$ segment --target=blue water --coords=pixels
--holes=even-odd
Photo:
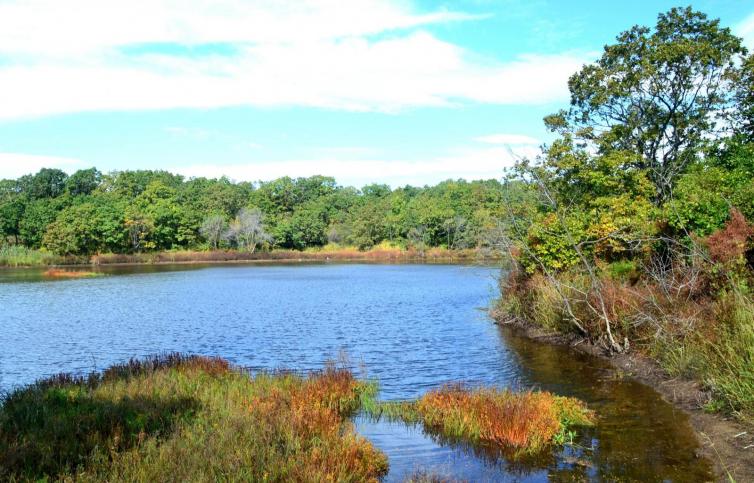
[[[108,268],[104,277],[46,282],[35,271],[0,271],[0,389],[6,390],[58,372],[86,373],[130,358],[171,351],[222,356],[239,365],[262,369],[288,368],[306,370],[322,368],[324,361],[346,355],[357,372],[380,381],[382,399],[408,399],[451,381],[519,388],[540,388],[583,398],[603,415],[599,427],[581,434],[578,444],[526,464],[506,461],[498,455],[483,454],[477,449],[440,444],[418,428],[356,418],[357,429],[388,454],[391,468],[387,481],[399,481],[419,469],[446,476],[477,481],[531,481],[599,479],[690,481],[709,478],[709,464],[692,456],[698,447],[684,415],[663,402],[654,391],[633,382],[616,380],[601,361],[561,349],[532,343],[501,330],[486,316],[486,308],[497,293],[498,268],[438,265],[321,264],[312,265]]]

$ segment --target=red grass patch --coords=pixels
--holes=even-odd
[[[95,272],[81,271],[59,269],[52,268],[44,272],[43,275],[50,278],[84,278],[91,277],[99,275]]]
[[[564,417],[576,424],[591,424],[592,414],[579,401],[555,396],[547,392],[535,392],[517,393],[492,389],[483,389],[471,390],[459,385],[450,385],[437,390],[430,391],[417,402],[417,408],[425,425],[449,437],[461,438],[475,442],[486,442],[502,448],[508,448],[516,450],[535,451],[552,442],[555,437],[563,428]]]
[[[712,260],[721,263],[728,263],[733,261],[742,260],[746,251],[749,238],[754,234],[754,230],[740,211],[734,208],[730,212],[730,218],[726,225],[723,229],[717,231],[707,237],[706,241]]]

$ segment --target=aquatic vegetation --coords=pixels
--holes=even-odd
[[[103,275],[100,273],[87,271],[69,270],[52,268],[47,270],[43,274],[44,276],[50,278],[58,278],[62,279],[69,278],[89,278]]]
[[[472,444],[492,445],[507,451],[513,457],[542,450],[549,445],[566,443],[573,426],[592,426],[596,417],[581,401],[571,398],[556,396],[548,392],[516,392],[491,388],[468,388],[461,385],[448,385],[439,389],[433,390],[414,402],[396,402],[382,403],[372,412],[373,416],[413,423],[421,423],[430,432],[451,440],[457,440]]]
[[[40,266],[48,265],[61,262],[62,258],[50,253],[44,252],[40,250],[36,250],[18,245],[6,245],[0,247],[0,267],[4,266],[13,267]]]
[[[304,376],[287,371],[248,373],[219,358],[170,354],[127,362],[84,377],[61,374],[7,394],[0,405],[0,480],[75,479],[79,481],[215,481],[229,477],[245,481],[378,481],[389,470],[386,456],[356,432],[350,418],[359,411],[409,423],[420,423],[448,440],[493,446],[512,451],[513,456],[532,453],[563,441],[573,426],[593,424],[594,416],[580,401],[543,392],[516,393],[494,389],[469,389],[459,385],[441,387],[412,402],[377,402],[377,384],[358,380],[348,369],[329,363],[324,370]],[[434,475],[416,475],[415,481],[445,481]]]
[[[246,481],[376,481],[387,472],[387,458],[368,441],[357,434],[347,417],[358,408],[362,398],[374,393],[375,386],[357,381],[348,370],[332,366],[306,377],[287,372],[249,374],[234,368],[222,359],[172,355],[121,364],[89,377],[56,376],[9,394],[0,407],[0,480],[73,479],[84,481],[211,481],[230,478]]]

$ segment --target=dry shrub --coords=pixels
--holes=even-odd
[[[710,255],[713,261],[721,263],[728,263],[742,260],[746,252],[748,240],[754,233],[754,231],[744,216],[739,210],[732,208],[730,212],[730,217],[725,227],[715,232],[706,238],[706,242]]]

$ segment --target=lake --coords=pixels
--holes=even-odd
[[[445,383],[461,381],[471,385],[488,384],[519,389],[544,389],[585,400],[600,415],[597,427],[581,432],[574,445],[522,462],[509,461],[493,451],[447,444],[406,425],[356,418],[357,429],[388,454],[391,469],[386,481],[399,481],[419,469],[451,477],[480,481],[571,481],[575,479],[666,481],[700,481],[712,479],[710,462],[696,457],[699,446],[684,414],[663,401],[654,390],[620,376],[602,360],[561,348],[532,342],[492,323],[485,310],[497,293],[498,268],[460,265],[376,264],[244,265],[103,267],[104,277],[60,281],[43,280],[40,270],[0,270],[0,389],[6,390],[58,372],[86,373],[132,357],[173,351],[222,356],[236,364],[254,369],[320,369],[327,360],[347,356],[357,373],[380,381],[380,398],[394,400],[413,398]]]

